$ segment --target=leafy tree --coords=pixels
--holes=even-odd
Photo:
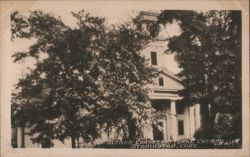
[[[101,115],[101,118],[106,125],[107,126],[114,125],[118,129],[117,131],[121,130],[124,134],[124,139],[133,139],[140,134],[140,130],[148,120],[154,117],[153,109],[148,101],[148,89],[146,88],[146,84],[153,83],[151,79],[158,75],[156,69],[148,65],[146,58],[142,57],[140,50],[144,49],[149,42],[151,38],[148,34],[135,26],[127,23],[116,27],[112,27],[108,33],[106,38],[107,44],[106,50],[102,52],[102,56],[107,59],[101,61],[105,68],[105,71],[102,79],[102,83],[105,90],[105,96],[107,107],[97,111],[97,115]],[[108,115],[104,112],[110,112]],[[109,110],[112,109],[112,112]]]
[[[183,78],[183,82],[186,88],[181,93],[189,104],[193,104],[197,103],[201,104],[202,126],[203,134],[204,138],[210,138],[214,137],[214,125],[216,113],[227,113],[236,114],[236,117],[242,117],[237,114],[241,114],[241,11],[212,11],[202,12],[188,11],[166,10],[159,15],[158,24],[164,24],[176,22],[178,23],[181,30],[181,35],[170,37],[168,44],[168,48],[167,53],[175,53],[177,62],[182,70],[178,75]],[[241,138],[241,131],[233,130],[235,138]],[[241,130],[241,121],[237,127]]]
[[[65,25],[60,18],[41,11],[32,11],[28,17],[24,17],[17,12],[12,13],[11,17],[12,25],[11,29],[12,33],[12,41],[16,38],[23,38],[35,40],[35,44],[31,45],[27,52],[18,52],[13,55],[14,62],[20,61],[28,57],[35,58],[37,61],[34,68],[23,78],[19,80],[12,98],[12,122],[17,126],[27,127],[31,129],[30,134],[33,135],[33,142],[40,142],[52,143],[53,138],[63,141],[70,136],[72,143],[72,148],[76,148],[76,141],[82,138],[87,142],[93,141],[100,136],[100,130],[108,130],[113,127],[118,130],[123,130],[126,137],[132,139],[136,134],[137,127],[134,123],[143,123],[153,111],[148,102],[146,84],[150,83],[157,74],[156,70],[148,65],[145,58],[141,56],[140,51],[152,39],[149,35],[132,24],[125,24],[108,28],[105,24],[105,18],[95,17],[83,11],[71,14],[77,19],[77,28],[72,28]]]

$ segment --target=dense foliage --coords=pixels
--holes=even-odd
[[[164,10],[159,16],[158,24],[177,23],[181,30],[180,35],[174,36],[169,38],[167,53],[175,53],[177,62],[182,70],[178,75],[182,78],[185,86],[186,87],[181,93],[189,104],[193,104],[197,103],[201,104],[202,126],[201,130],[198,131],[199,138],[211,138],[215,137],[226,138],[241,138],[241,108],[242,104],[241,97],[241,11],[209,11],[203,12],[168,10]],[[225,125],[230,128],[226,134],[217,130],[222,127],[219,121],[227,114],[232,114],[227,119],[233,116],[233,119],[231,118],[230,125]],[[227,130],[225,127],[220,130]]]
[[[124,138],[131,139],[138,135],[140,127],[145,123],[151,123],[146,119],[152,119],[153,114],[153,110],[148,102],[147,89],[145,85],[152,82],[152,80],[157,74],[156,70],[147,64],[146,60],[139,52],[151,41],[151,37],[144,31],[139,29],[135,24],[123,24],[116,26],[106,27],[104,18],[96,17],[82,11],[71,14],[77,19],[77,26],[74,28],[65,25],[61,19],[51,14],[40,11],[32,11],[28,17],[23,16],[17,12],[13,12],[11,16],[11,21],[12,41],[16,38],[35,40],[34,44],[30,46],[27,52],[16,52],[13,56],[14,62],[18,62],[30,57],[36,59],[36,64],[29,73],[19,80],[12,98],[12,122],[14,126],[18,126],[27,127],[31,129],[30,133],[33,137],[33,142],[51,142],[55,139],[64,140],[70,137],[72,141],[72,147],[76,147],[76,141],[82,139],[86,142],[91,142],[98,138],[102,131],[107,132],[112,128],[116,129],[117,133],[123,133]]]

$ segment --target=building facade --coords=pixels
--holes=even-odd
[[[181,82],[181,79],[177,77],[167,67],[171,67],[169,60],[169,56],[165,53],[167,42],[168,37],[168,33],[163,25],[160,28],[159,33],[154,42],[150,43],[147,48],[143,50],[143,54],[148,58],[151,65],[156,67],[159,69],[160,73],[158,80],[153,85],[149,85],[150,89],[151,89],[149,95],[152,106],[158,111],[164,114],[165,118],[159,120],[157,126],[148,126],[144,131],[144,137],[146,137],[155,140],[176,140],[186,138],[193,138],[194,133],[200,126],[200,108],[199,104],[192,105],[190,104],[186,104],[182,101],[182,97],[178,95],[178,91],[182,90],[184,87]],[[158,13],[150,12],[144,12],[144,11],[139,14],[143,24],[144,21],[146,28],[149,23],[157,20]]]
[[[166,49],[166,44],[168,36],[163,26],[161,26],[159,35],[156,37],[155,41],[149,44],[141,53],[147,58],[151,65],[157,67],[160,72],[159,76],[160,77],[156,79],[154,84],[149,85],[150,90],[149,95],[151,104],[156,110],[164,115],[164,117],[158,120],[157,124],[151,126],[146,126],[143,130],[143,137],[148,138],[154,140],[170,140],[189,139],[193,138],[194,133],[200,126],[200,111],[199,104],[192,105],[186,104],[182,101],[182,97],[178,95],[178,91],[182,90],[184,87],[181,82],[181,79],[175,76],[175,74],[171,72],[171,69],[168,69],[169,65],[169,56],[164,53]],[[33,144],[28,133],[30,129],[24,128],[12,128],[12,143],[14,143],[14,147],[42,147],[42,144]],[[155,21],[157,18],[158,13],[148,12],[141,12],[139,16],[144,24],[145,30],[148,23]],[[54,147],[71,147],[71,141],[66,139],[64,144],[59,141],[54,141]],[[104,136],[102,137],[105,138],[99,141],[103,141],[108,138]]]

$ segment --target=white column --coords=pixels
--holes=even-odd
[[[168,133],[167,135],[168,130],[166,129],[168,129],[167,124],[167,119],[168,115],[167,104],[164,104],[165,108],[164,109],[164,113],[166,117],[163,121],[163,136],[164,140],[167,140],[168,138]]]
[[[18,127],[17,130],[17,140],[18,148],[23,148],[24,146],[24,129],[20,127]]]
[[[184,111],[184,132],[185,138],[191,138],[190,135],[190,123],[189,116],[190,118],[189,113],[189,107],[190,106],[186,105]]]
[[[171,115],[171,126],[172,130],[171,128],[172,132],[172,136],[173,140],[177,140],[178,131],[177,127],[177,123],[176,110],[176,102],[172,100],[171,101],[170,105]]]
[[[196,125],[195,123],[196,129],[195,127],[196,130],[199,129],[201,124],[200,119],[200,105],[199,104],[195,104],[195,121]]]
[[[195,119],[194,114],[195,114],[194,110],[194,106],[189,106],[189,115],[190,129],[190,136],[192,139],[195,132]]]
[[[172,138],[172,131],[171,127],[172,129],[171,125],[172,121],[171,123],[172,117],[170,114],[171,110],[170,112],[170,103],[169,105],[166,112],[167,112],[167,117],[166,124],[167,130],[166,128],[167,134],[167,139],[169,140],[171,136]]]

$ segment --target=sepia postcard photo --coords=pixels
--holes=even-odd
[[[16,156],[177,156],[235,156],[246,157],[250,155],[249,132],[249,0],[213,0],[201,1],[197,0],[163,1],[97,1],[0,1],[0,24],[1,40],[0,44],[1,108],[1,157]]]

